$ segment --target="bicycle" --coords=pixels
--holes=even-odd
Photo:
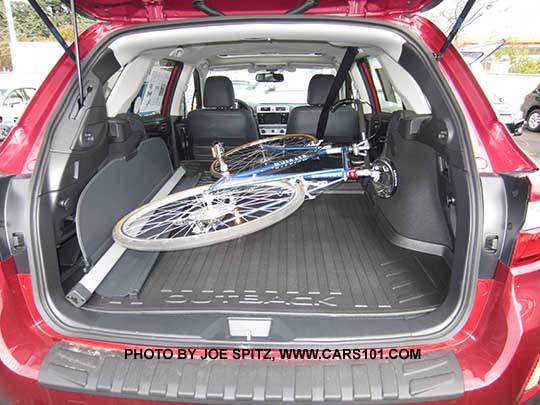
[[[212,147],[214,159],[212,166],[213,174],[220,177],[215,183],[190,189],[176,193],[132,211],[117,223],[113,231],[113,239],[124,248],[145,251],[167,251],[188,249],[212,245],[245,236],[270,226],[294,213],[306,199],[312,199],[328,188],[349,180],[364,178],[370,179],[376,195],[382,198],[390,198],[397,188],[397,173],[391,161],[382,157],[369,164],[369,143],[368,139],[346,146],[325,145],[308,135],[287,135],[252,142],[226,152],[221,144],[216,144]],[[293,173],[282,171],[299,163],[341,154],[341,167]],[[351,168],[349,155],[362,162],[354,161]]]

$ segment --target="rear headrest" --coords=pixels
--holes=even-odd
[[[109,153],[108,160],[130,156],[136,149],[140,142],[146,138],[146,132],[143,121],[137,114],[129,113],[123,113],[109,119]]]
[[[329,92],[335,77],[334,75],[317,74],[312,77],[309,84],[308,88],[308,92],[307,103],[310,105],[317,106],[324,105]]]
[[[231,81],[228,77],[222,76],[213,76],[206,79],[204,91],[204,97],[203,102],[205,107],[214,108],[229,108],[234,105],[235,101],[234,89]]]

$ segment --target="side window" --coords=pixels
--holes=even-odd
[[[11,106],[23,103],[25,98],[24,99],[24,94],[18,89],[11,92],[9,94],[6,98],[3,104],[5,106]]]
[[[34,88],[25,88],[23,89],[25,94],[26,98],[27,101],[31,100],[31,99],[34,95],[36,93],[36,89]]]
[[[200,108],[200,93],[199,76],[198,71],[194,70],[187,85],[186,90],[184,94],[184,100],[185,110],[186,116],[190,112],[195,109]]]
[[[123,70],[122,68],[117,71],[104,83],[103,88],[104,96],[106,101],[114,88]]]
[[[376,58],[369,58],[368,60],[374,84],[381,109],[384,112],[391,112],[401,110],[403,110],[403,103],[399,96],[396,92],[386,72]]]
[[[143,117],[161,115],[163,102],[166,91],[175,63],[176,62],[165,59],[160,60],[156,60],[151,66],[140,90],[132,105],[132,112],[133,112]]]

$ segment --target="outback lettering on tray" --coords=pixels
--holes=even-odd
[[[340,292],[334,292],[324,295],[319,292],[314,292],[309,295],[301,295],[297,293],[290,293],[264,292],[260,293],[255,291],[245,292],[241,292],[229,291],[225,292],[201,291],[183,291],[179,293],[170,294],[164,297],[164,302],[171,305],[194,304],[200,305],[219,304],[238,304],[299,306],[320,307],[339,307]]]

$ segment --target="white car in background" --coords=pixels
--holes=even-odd
[[[32,87],[19,87],[17,88],[0,88],[0,142],[3,141],[17,120],[24,111],[30,100],[37,90]]]
[[[522,135],[524,120],[521,111],[513,109],[508,102],[503,99],[492,87],[487,78],[487,75],[482,66],[482,62],[484,61],[507,42],[503,39],[501,40],[474,46],[465,47],[460,49],[461,54],[465,60],[470,66],[473,73],[484,90],[501,122],[505,124],[508,129],[513,136],[518,136]]]

